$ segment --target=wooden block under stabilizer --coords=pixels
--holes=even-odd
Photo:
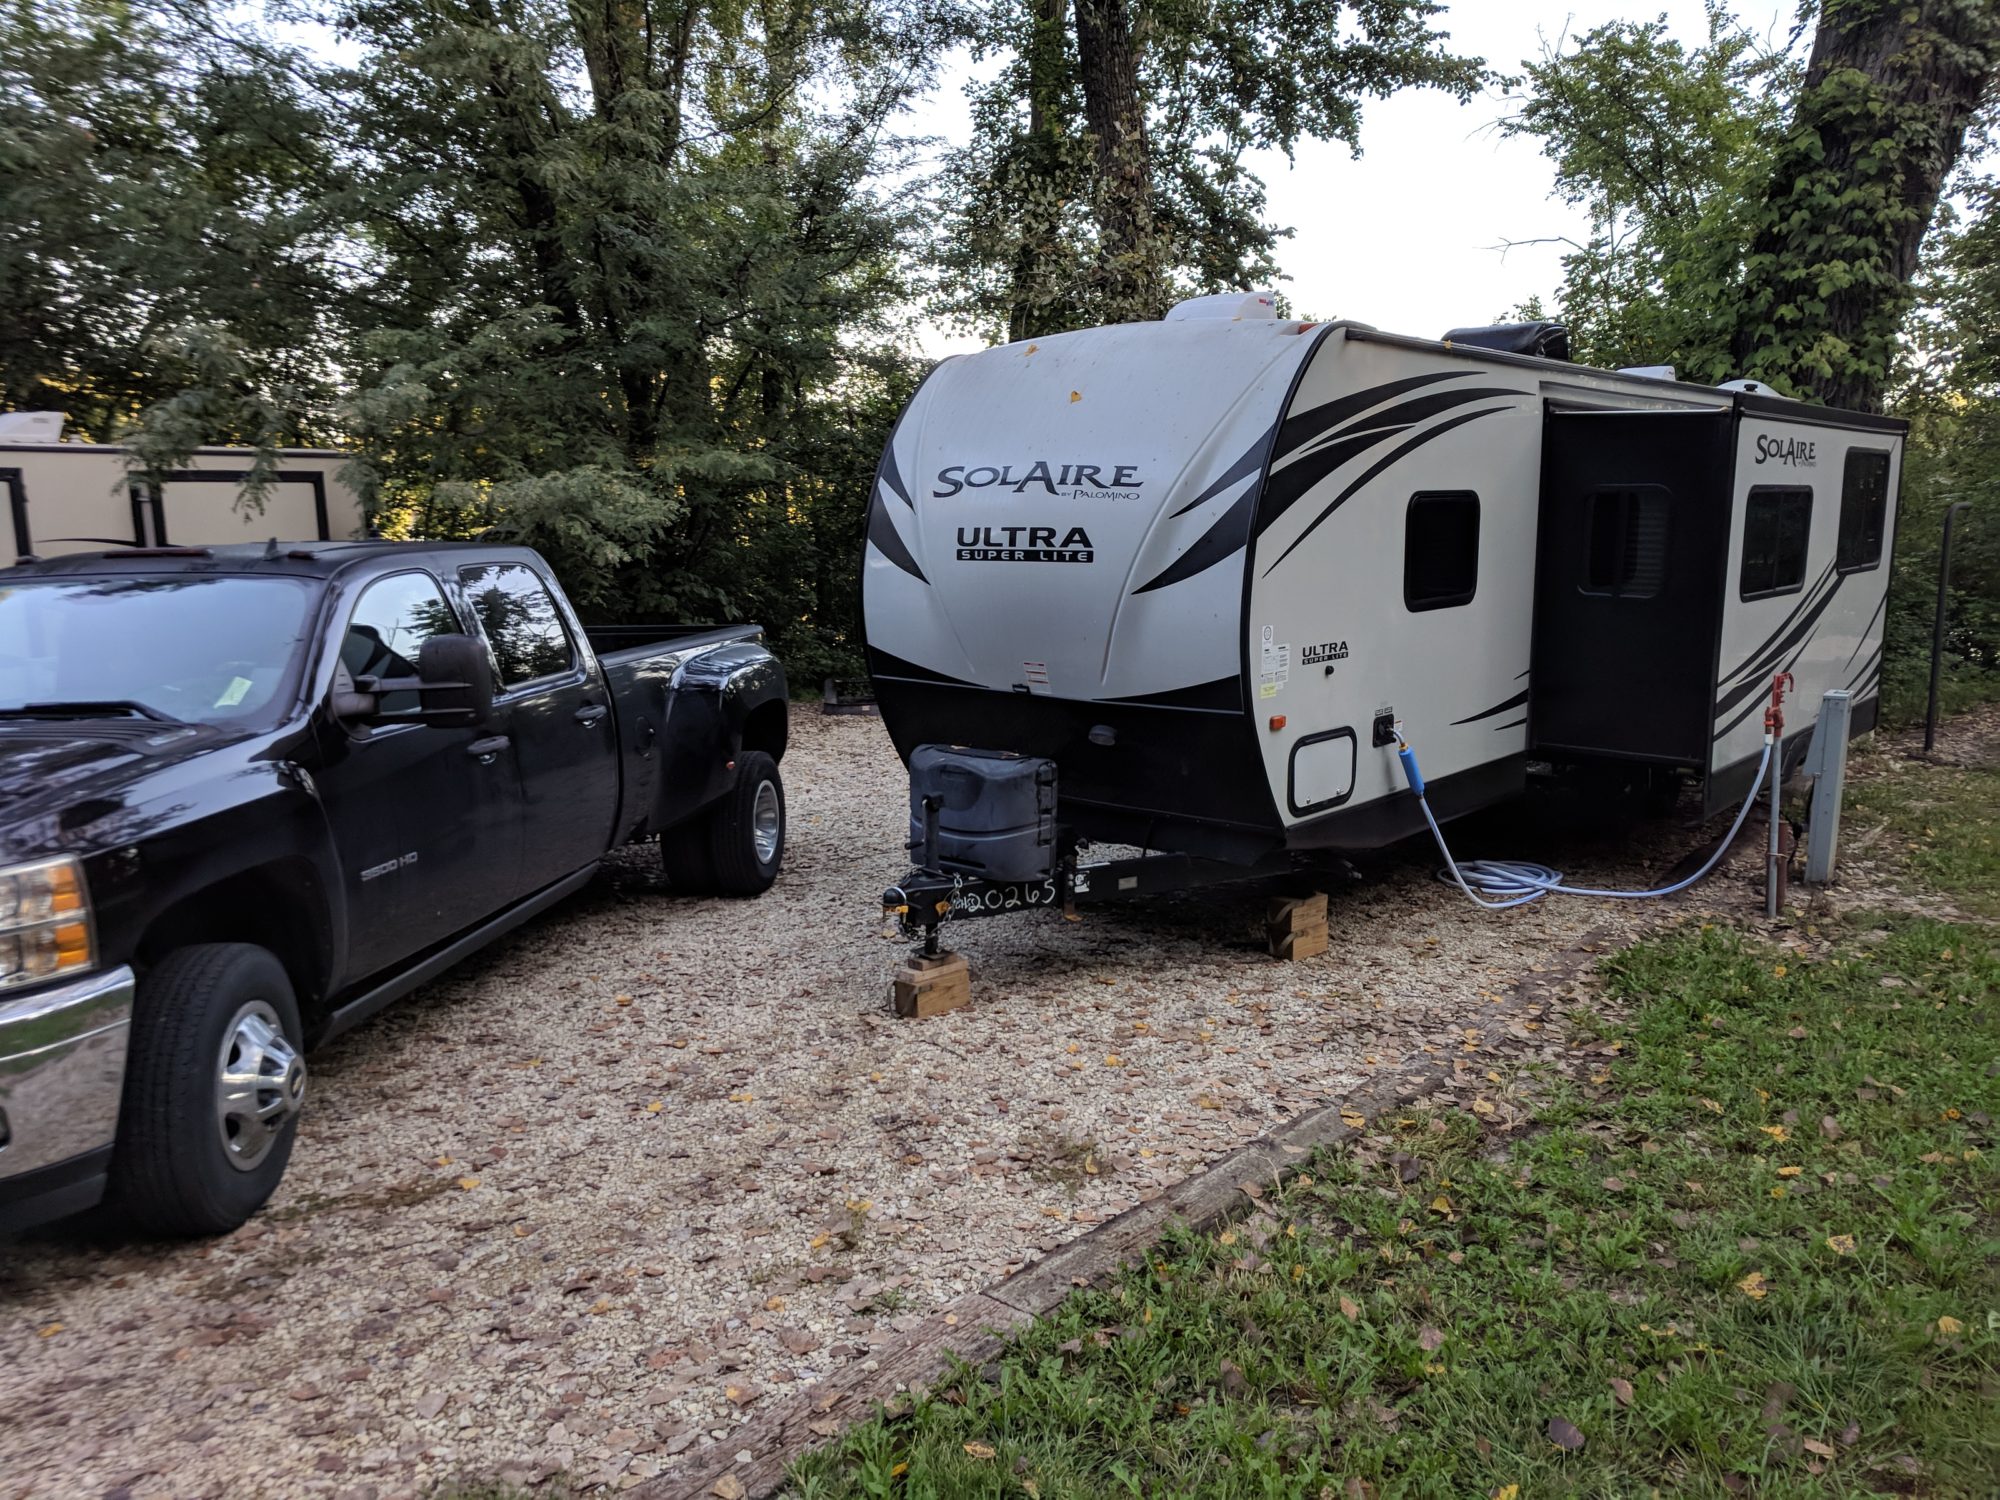
[[[893,1009],[899,1017],[924,1018],[960,1008],[970,1003],[969,969],[963,955],[947,953],[932,957],[914,956],[906,960],[892,980]]]
[[[1268,948],[1274,957],[1286,960],[1303,959],[1324,953],[1328,950],[1327,897],[1323,892],[1304,896],[1274,898],[1267,903],[1265,931]]]

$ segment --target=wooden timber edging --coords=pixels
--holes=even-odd
[[[1426,1057],[1336,1103],[1299,1115],[1194,1175],[1091,1229],[1004,1281],[958,1298],[931,1314],[916,1328],[767,1409],[679,1471],[646,1481],[625,1492],[645,1500],[763,1500],[780,1492],[793,1461],[901,1394],[926,1387],[948,1370],[954,1357],[976,1366],[1001,1353],[1016,1330],[1054,1308],[1074,1290],[1102,1284],[1124,1268],[1137,1264],[1173,1223],[1204,1232],[1244,1216],[1317,1148],[1353,1140],[1373,1128],[1376,1117],[1444,1091],[1457,1080],[1449,1060]],[[1526,1006],[1552,1004],[1560,990],[1608,953],[1636,941],[1639,934],[1596,928],[1519,978],[1513,1002]]]

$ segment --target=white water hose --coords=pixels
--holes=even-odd
[[[1413,753],[1398,729],[1398,757],[1446,864],[1438,879],[1456,884],[1473,903],[1488,910],[1502,910],[1533,902],[1550,893],[1614,899],[1648,899],[1668,896],[1689,888],[1710,874],[1729,851],[1749,814],[1774,756],[1774,735],[1767,729],[1757,774],[1728,833],[1709,860],[1696,873],[1670,885],[1651,890],[1635,891],[1584,888],[1567,885],[1560,870],[1532,862],[1511,860],[1456,861],[1429,806],[1425,784]]]

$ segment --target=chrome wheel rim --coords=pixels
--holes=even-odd
[[[241,1006],[225,1029],[218,1057],[215,1099],[217,1132],[227,1160],[239,1171],[252,1171],[262,1163],[303,1104],[307,1079],[306,1067],[296,1048],[286,1038],[274,1009],[264,1001],[252,1001]]]
[[[770,864],[775,858],[779,847],[782,825],[782,813],[779,795],[776,787],[771,781],[761,781],[753,798],[752,827],[754,849],[760,864]]]

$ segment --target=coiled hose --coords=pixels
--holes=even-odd
[[[1488,910],[1503,910],[1533,902],[1550,893],[1617,899],[1649,899],[1673,895],[1694,885],[1711,873],[1732,846],[1754,803],[1773,759],[1773,737],[1767,733],[1758,771],[1731,828],[1710,859],[1695,873],[1668,886],[1641,892],[1576,887],[1565,884],[1561,871],[1535,862],[1509,860],[1456,861],[1428,804],[1425,785],[1413,751],[1398,733],[1397,755],[1446,864],[1437,877],[1446,883],[1455,883],[1473,903]]]

